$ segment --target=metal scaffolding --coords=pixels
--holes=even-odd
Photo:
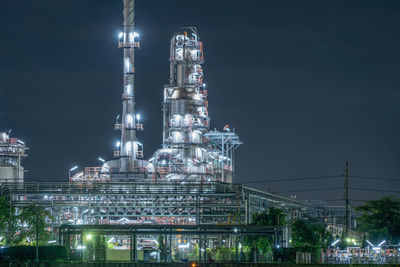
[[[231,183],[235,181],[233,180],[234,170],[234,153],[237,148],[243,143],[240,141],[239,137],[235,132],[230,130],[228,124],[221,133],[215,129],[209,132],[204,135],[208,142],[209,151],[214,153],[214,171],[215,179],[218,181]]]

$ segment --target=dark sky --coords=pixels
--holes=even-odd
[[[139,136],[145,147],[145,155],[147,159],[161,144],[161,102],[163,85],[168,82],[169,38],[183,26],[197,26],[205,48],[205,77],[208,87],[212,127],[220,128],[227,123],[237,130],[245,144],[236,153],[236,182],[264,181],[253,186],[264,189],[270,188],[276,191],[299,191],[297,195],[306,199],[343,199],[343,189],[301,192],[306,189],[343,187],[344,177],[284,182],[267,182],[275,179],[335,175],[343,175],[346,160],[350,161],[350,174],[391,179],[395,180],[351,178],[350,186],[400,192],[400,86],[399,77],[400,47],[400,1],[345,0],[341,1],[257,0],[240,1],[236,0],[136,0],[136,25],[142,39],[142,48],[137,53],[136,101],[146,130]],[[121,111],[122,51],[117,48],[116,38],[122,25],[122,0],[54,0],[26,1],[2,0],[0,11],[0,129],[13,129],[13,135],[24,140],[31,149],[25,163],[27,180],[64,179],[70,167],[76,164],[83,167],[96,165],[98,155],[111,160],[113,145],[119,133],[112,131],[115,118]],[[376,192],[351,189],[350,194],[351,199],[371,199],[397,192]],[[340,200],[328,203],[341,204]]]

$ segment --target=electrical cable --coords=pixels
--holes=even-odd
[[[349,177],[354,178],[368,179],[373,180],[382,180],[389,181],[400,182],[400,179],[389,178],[375,177],[367,176],[363,176],[349,175]]]
[[[297,190],[283,191],[279,191],[276,193],[283,193],[300,192],[306,192],[317,191],[334,190],[343,189],[343,187],[332,187],[328,188],[319,188],[311,189]]]
[[[333,178],[342,177],[342,175],[331,175],[329,176],[325,176],[307,177],[287,178],[276,178],[266,181],[239,181],[239,183],[251,184],[252,183],[262,183],[277,182],[294,181],[311,180],[320,179],[324,179]]]
[[[349,189],[357,190],[368,191],[379,192],[394,193],[400,193],[400,191],[389,190],[377,189],[362,188],[354,187],[349,187]]]

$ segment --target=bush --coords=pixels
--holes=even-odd
[[[3,259],[12,260],[36,260],[36,246],[14,246],[1,249],[0,253]],[[66,260],[68,257],[68,251],[66,247],[62,246],[39,246],[39,260]]]

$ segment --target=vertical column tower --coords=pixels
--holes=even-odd
[[[212,166],[209,161],[208,154],[206,148],[207,144],[203,136],[209,129],[210,120],[208,116],[208,110],[207,91],[206,86],[203,82],[203,70],[201,66],[204,62],[203,51],[203,44],[199,40],[196,28],[190,27],[185,32],[176,34],[171,38],[170,53],[170,84],[164,87],[163,116],[163,149],[156,153],[155,158],[155,165],[159,174],[161,169],[166,175],[166,180],[195,181],[209,181],[212,177]]]
[[[116,129],[121,131],[120,151],[115,155],[120,157],[120,172],[122,173],[135,172],[132,170],[136,167],[137,159],[142,156],[141,145],[137,140],[136,134],[136,130],[141,130],[143,129],[142,125],[138,123],[140,118],[135,113],[134,89],[135,73],[135,48],[140,47],[139,36],[134,30],[134,0],[124,0],[124,30],[119,37],[119,47],[124,50],[123,57],[123,90],[122,99],[123,105],[122,122],[116,124]]]

